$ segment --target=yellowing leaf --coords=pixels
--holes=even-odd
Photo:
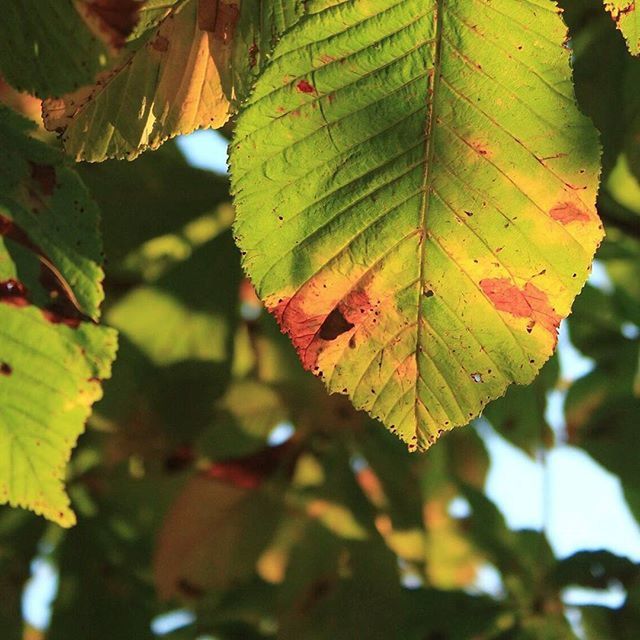
[[[380,419],[413,448],[426,448],[445,430],[467,423],[513,382],[528,384],[555,349],[557,328],[583,284],[603,232],[594,207],[599,171],[597,132],[575,105],[564,26],[553,1],[463,0],[355,0],[349,3],[326,0],[306,3],[307,15],[284,34],[240,117],[231,154],[232,180],[237,211],[236,236],[255,287],[295,346],[305,367],[323,378],[329,390],[348,394],[355,405]]]
[[[184,0],[176,5],[161,22],[155,34],[118,68],[102,75],[93,86],[84,88],[59,100],[48,100],[44,102],[43,115],[47,129],[61,132],[66,151],[77,160],[99,161],[108,157],[132,159],[147,148],[155,149],[169,138],[201,128],[218,128],[229,119],[233,94],[230,62],[235,24],[238,14],[237,2],[218,0]]]
[[[75,517],[69,506],[69,499],[64,490],[65,467],[78,437],[82,432],[93,403],[102,396],[100,381],[108,376],[116,348],[115,331],[84,322],[76,328],[49,321],[33,306],[22,308],[4,298],[0,303],[1,346],[0,351],[0,480],[0,502],[27,508],[63,526],[75,524]]]
[[[637,8],[635,0],[605,0],[605,7],[611,14],[618,28],[623,34],[626,40],[630,52],[634,55],[640,55],[640,13]]]

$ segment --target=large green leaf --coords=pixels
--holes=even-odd
[[[101,396],[100,380],[108,377],[116,346],[114,331],[96,325],[102,293],[97,209],[77,175],[63,163],[60,153],[27,136],[31,124],[3,108],[0,114],[0,327],[0,501],[29,508],[63,525],[73,524],[74,520],[63,486],[65,464],[90,412],[91,404]]]
[[[605,7],[611,14],[617,26],[623,34],[626,40],[630,52],[635,55],[640,54],[640,13],[636,7],[636,2],[633,0],[605,0]]]
[[[367,410],[414,447],[427,448],[443,430],[467,423],[512,382],[529,383],[555,348],[557,328],[583,284],[602,232],[594,207],[598,176],[599,152],[596,131],[575,106],[564,26],[553,1],[480,1],[358,0],[348,2],[307,2],[307,15],[281,38],[238,123],[231,159],[237,214],[236,234],[250,274],[260,294],[296,346],[305,367],[322,376],[330,390],[349,394],[356,406]]]

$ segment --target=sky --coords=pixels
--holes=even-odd
[[[579,449],[568,445],[558,445],[546,454],[545,460],[533,460],[503,438],[485,421],[479,420],[476,426],[490,453],[490,468],[486,484],[487,496],[498,506],[510,528],[544,530],[556,556],[561,559],[579,550],[605,549],[640,563],[640,529],[624,500],[620,481]],[[57,581],[54,569],[45,560],[34,560],[32,578],[25,592],[23,610],[27,621],[37,628],[45,628],[49,615],[49,604],[55,593]],[[193,166],[226,174],[227,142],[218,132],[210,130],[203,130],[177,139],[178,146]],[[611,607],[620,607],[626,598],[622,587],[614,584],[606,592],[572,587],[564,592],[564,602],[569,605],[598,604]],[[592,364],[571,345],[567,330],[563,325],[560,332],[559,347],[561,374],[566,381],[576,379],[589,371]],[[154,621],[154,631],[160,636],[191,621],[190,613],[182,611],[162,616]],[[550,395],[547,420],[557,434],[563,432],[563,393],[554,390]],[[478,587],[488,593],[500,591],[499,575],[488,567],[480,577]],[[606,290],[610,286],[605,269],[596,260],[590,281],[592,285]],[[271,439],[272,445],[284,439],[291,428],[287,425],[282,425]],[[458,500],[454,508],[462,513],[466,506]]]

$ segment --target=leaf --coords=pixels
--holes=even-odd
[[[115,50],[123,48],[133,31],[137,29],[141,11],[147,3],[143,0],[76,0],[76,7],[94,34],[108,44]]]
[[[64,163],[64,157],[59,151],[28,137],[28,133],[36,128],[33,124],[0,106],[0,138],[3,153],[0,157],[0,228],[2,235],[19,243],[39,256],[41,262],[79,312],[95,320],[99,317],[99,306],[104,296],[101,285],[103,274],[100,264],[102,260],[102,247],[98,230],[99,213],[87,190],[75,172]]]
[[[102,395],[100,381],[108,376],[116,348],[115,332],[88,321],[99,317],[99,303],[102,299],[99,237],[97,227],[97,209],[76,174],[64,164],[58,152],[27,136],[31,124],[2,107],[0,111],[0,328],[2,336],[0,363],[0,501],[28,508],[64,526],[72,525],[75,520],[63,487],[65,464],[90,412],[91,405]]]
[[[559,561],[553,572],[554,582],[561,586],[577,585],[595,589],[607,589],[614,578],[623,585],[632,585],[638,578],[640,571],[640,567],[628,558],[619,556],[604,550],[596,551],[579,551],[570,556]]]
[[[2,5],[2,19],[0,23],[0,72],[10,84],[19,89],[41,97],[56,96],[75,90],[82,85],[93,81],[97,73],[105,69],[108,62],[108,51],[105,45],[91,33],[71,0],[5,0]]]
[[[237,102],[241,104],[248,96],[252,87],[264,68],[275,45],[279,39],[280,35],[297,22],[304,13],[304,4],[302,0],[280,0],[276,3],[264,2],[260,0],[243,0],[236,31],[237,44],[234,48],[234,52],[232,61]]]
[[[610,12],[618,28],[623,34],[626,40],[630,52],[634,55],[640,54],[640,13],[637,9],[635,0],[605,0],[605,9]]]
[[[36,308],[16,306],[4,299],[0,305],[0,322],[3,338],[1,352],[0,405],[0,501],[27,508],[63,526],[74,525],[75,518],[69,507],[69,500],[63,489],[65,466],[77,438],[82,432],[92,404],[102,396],[100,381],[108,376],[116,348],[115,331],[84,322],[75,328],[50,322]]]
[[[557,328],[583,284],[602,232],[594,207],[598,175],[599,150],[595,130],[574,105],[568,52],[562,46],[567,34],[553,2],[466,1],[450,4],[412,0],[308,3],[306,17],[284,34],[240,117],[231,153],[232,183],[237,211],[236,236],[257,291],[296,346],[304,367],[323,377],[329,390],[348,394],[357,408],[366,409],[414,448],[426,448],[445,430],[468,422],[513,382],[528,384],[555,349]]]
[[[263,451],[253,457],[213,464],[207,474],[200,474],[190,479],[168,512],[159,535],[154,560],[154,571],[157,590],[160,598],[178,597],[197,598],[207,589],[222,589],[234,582],[248,578],[255,570],[255,563],[272,536],[281,517],[281,505],[261,492],[255,490],[261,485],[267,474],[259,465]]]
[[[164,18],[171,9],[179,0],[145,0],[138,10],[138,22],[130,35],[128,40],[133,40],[139,37],[152,28],[156,27],[160,21]]]
[[[234,111],[236,102],[243,100],[253,81],[255,67],[257,72],[258,49],[262,51],[260,59],[271,49],[270,40],[299,15],[300,0],[284,0],[280,13],[274,10],[256,11],[256,2],[248,2],[242,7],[241,36],[235,39],[236,24],[240,17],[239,0],[182,0],[174,3],[152,36],[120,66],[102,76],[95,83],[61,99],[44,101],[43,114],[46,129],[61,133],[66,151],[77,160],[101,161],[107,158],[134,158],[147,149],[155,149],[168,139],[203,128],[218,128],[225,124]],[[148,27],[154,16],[169,4],[156,2],[142,19]]]
[[[60,132],[67,152],[77,160],[99,161],[108,157],[132,159],[147,148],[155,149],[168,139],[203,127],[215,128],[223,125],[229,118],[232,93],[229,65],[238,4],[218,2],[216,6],[223,16],[219,19],[198,8],[209,5],[203,0],[187,0],[177,4],[161,22],[155,34],[122,65],[106,74],[93,85],[61,99],[44,101],[43,116],[47,129]]]
[[[626,139],[632,138],[626,135],[630,127],[630,107],[634,101],[636,85],[628,80],[634,67],[640,66],[640,59],[633,58],[629,55],[623,39],[608,14],[598,9],[599,0],[565,0],[560,3],[564,10],[563,17],[569,26],[572,40],[573,74],[576,96],[581,109],[589,117],[600,132],[603,149],[603,171],[605,175],[614,164]],[[617,114],[612,114],[610,106],[613,102],[620,106]]]

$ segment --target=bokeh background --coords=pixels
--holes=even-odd
[[[344,399],[327,396],[319,382],[305,372],[242,273],[230,228],[233,217],[225,171],[228,132],[197,131],[133,162],[80,166],[81,174],[101,208],[107,265],[105,321],[120,330],[120,349],[114,372],[70,464],[69,489],[80,523],[67,532],[24,511],[0,508],[0,639],[168,640],[397,638],[423,640],[537,639],[634,640],[640,636],[640,470],[638,455],[640,415],[640,61],[631,59],[600,0],[565,0],[579,103],[601,130],[604,149],[603,183],[598,204],[607,232],[588,284],[560,332],[558,352],[532,386],[512,389],[470,426],[447,435],[426,454],[411,454],[380,425],[353,410]],[[29,106],[14,96],[12,105],[28,112]]]

